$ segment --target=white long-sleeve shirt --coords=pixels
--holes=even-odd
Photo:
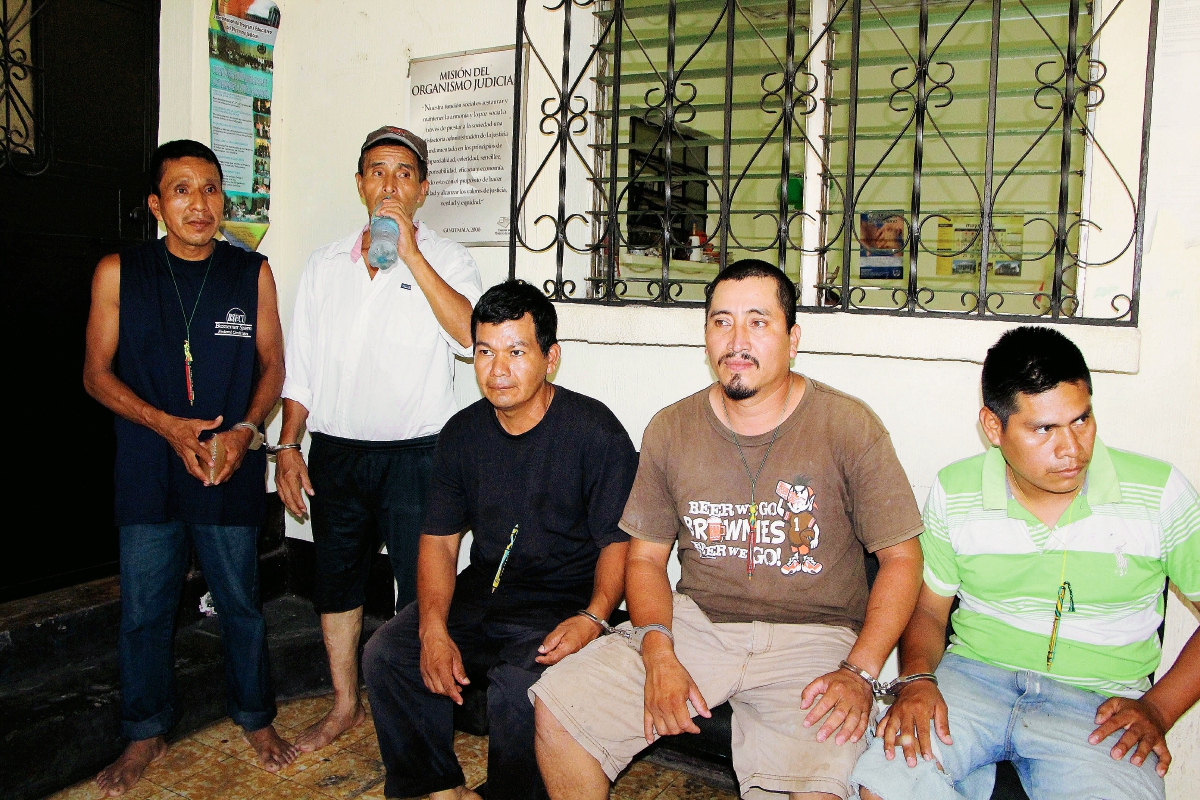
[[[453,355],[470,355],[439,324],[428,301],[401,258],[390,270],[380,270],[371,280],[360,252],[365,229],[311,253],[301,280],[286,348],[286,378],[282,394],[308,409],[308,430],[344,438],[369,441],[395,441],[436,434],[458,409],[452,393]],[[474,306],[483,292],[478,267],[466,248],[418,223],[417,243],[421,253],[443,279]]]

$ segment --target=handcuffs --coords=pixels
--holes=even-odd
[[[598,625],[601,629],[601,635],[615,634],[625,639],[630,646],[640,653],[642,652],[642,643],[645,635],[653,631],[661,633],[673,642],[674,640],[673,634],[667,626],[655,623],[629,629],[623,629],[611,626],[607,621],[600,618],[585,609],[580,609],[576,615],[585,617]]]
[[[873,677],[866,671],[843,659],[839,665],[839,669],[844,669],[855,674],[867,682],[871,689],[874,697],[879,698],[889,697],[894,699],[898,696],[899,692],[905,685],[921,680],[929,680],[936,686],[938,682],[936,675],[932,673],[920,673],[899,677],[889,682],[885,683],[879,681]]]
[[[272,445],[266,442],[264,432],[254,422],[244,421],[233,425],[231,429],[244,428],[252,431],[252,439],[248,446],[248,450],[257,450],[263,447],[269,456],[274,456],[282,451],[291,449],[300,450],[302,445],[296,443]]]
[[[248,450],[257,450],[263,447],[269,456],[274,456],[282,451],[291,449],[300,450],[302,446],[298,443],[271,445],[265,441],[265,435],[261,429],[254,423],[248,421],[244,421],[233,425],[231,429],[244,428],[252,431],[252,439],[248,446]]]
[[[871,676],[868,672],[843,659],[838,666],[855,674],[868,683],[874,697],[879,698],[889,697],[894,699],[905,685],[921,680],[930,680],[936,687],[938,680],[934,673],[920,673],[899,677],[887,683],[883,683]],[[660,632],[674,643],[674,636],[670,629],[663,625],[655,623],[629,629],[624,629],[611,626],[607,621],[600,618],[585,609],[580,609],[576,615],[585,617],[599,626],[603,635],[615,634],[625,639],[636,650],[641,653],[643,640],[646,634],[653,631]]]
[[[265,438],[264,434],[258,426],[252,422],[246,421],[234,424],[231,429],[245,428],[252,431],[252,439],[248,446],[248,450],[257,450],[264,444]],[[271,448],[268,444],[267,449],[271,453]]]

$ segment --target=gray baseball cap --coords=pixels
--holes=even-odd
[[[368,134],[360,150],[360,155],[364,153],[371,148],[382,144],[395,143],[409,148],[416,154],[422,165],[427,165],[427,145],[425,140],[408,130],[393,126],[384,126]]]

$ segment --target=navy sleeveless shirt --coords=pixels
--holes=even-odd
[[[119,335],[115,373],[138,397],[155,407],[178,417],[209,420],[224,416],[219,430],[227,430],[246,417],[255,383],[258,282],[263,256],[217,240],[208,276],[201,292],[207,261],[189,262],[170,255],[175,282],[169,271],[164,239],[129,248],[121,253]],[[187,473],[181,460],[165,439],[147,427],[116,417],[115,517],[117,526],[178,521],[201,524],[256,526],[262,523],[265,495],[266,450],[248,451],[240,467],[226,483],[209,488]],[[195,404],[189,405],[184,361],[185,319],[179,301],[190,315],[200,293],[199,302],[191,326],[190,342]]]

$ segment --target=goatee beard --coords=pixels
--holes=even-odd
[[[729,384],[722,383],[721,387],[726,397],[731,400],[736,401],[746,400],[756,395],[758,391],[758,389],[745,386],[741,381],[740,375],[733,377]]]
[[[741,374],[735,373],[731,378],[728,384],[722,383],[722,389],[726,397],[734,401],[740,401],[748,399],[756,395],[759,389],[747,387],[743,382]],[[756,367],[760,367],[759,361],[747,352],[737,352],[731,351],[722,356],[718,361],[718,366],[722,365],[729,359],[738,357],[747,360]]]

